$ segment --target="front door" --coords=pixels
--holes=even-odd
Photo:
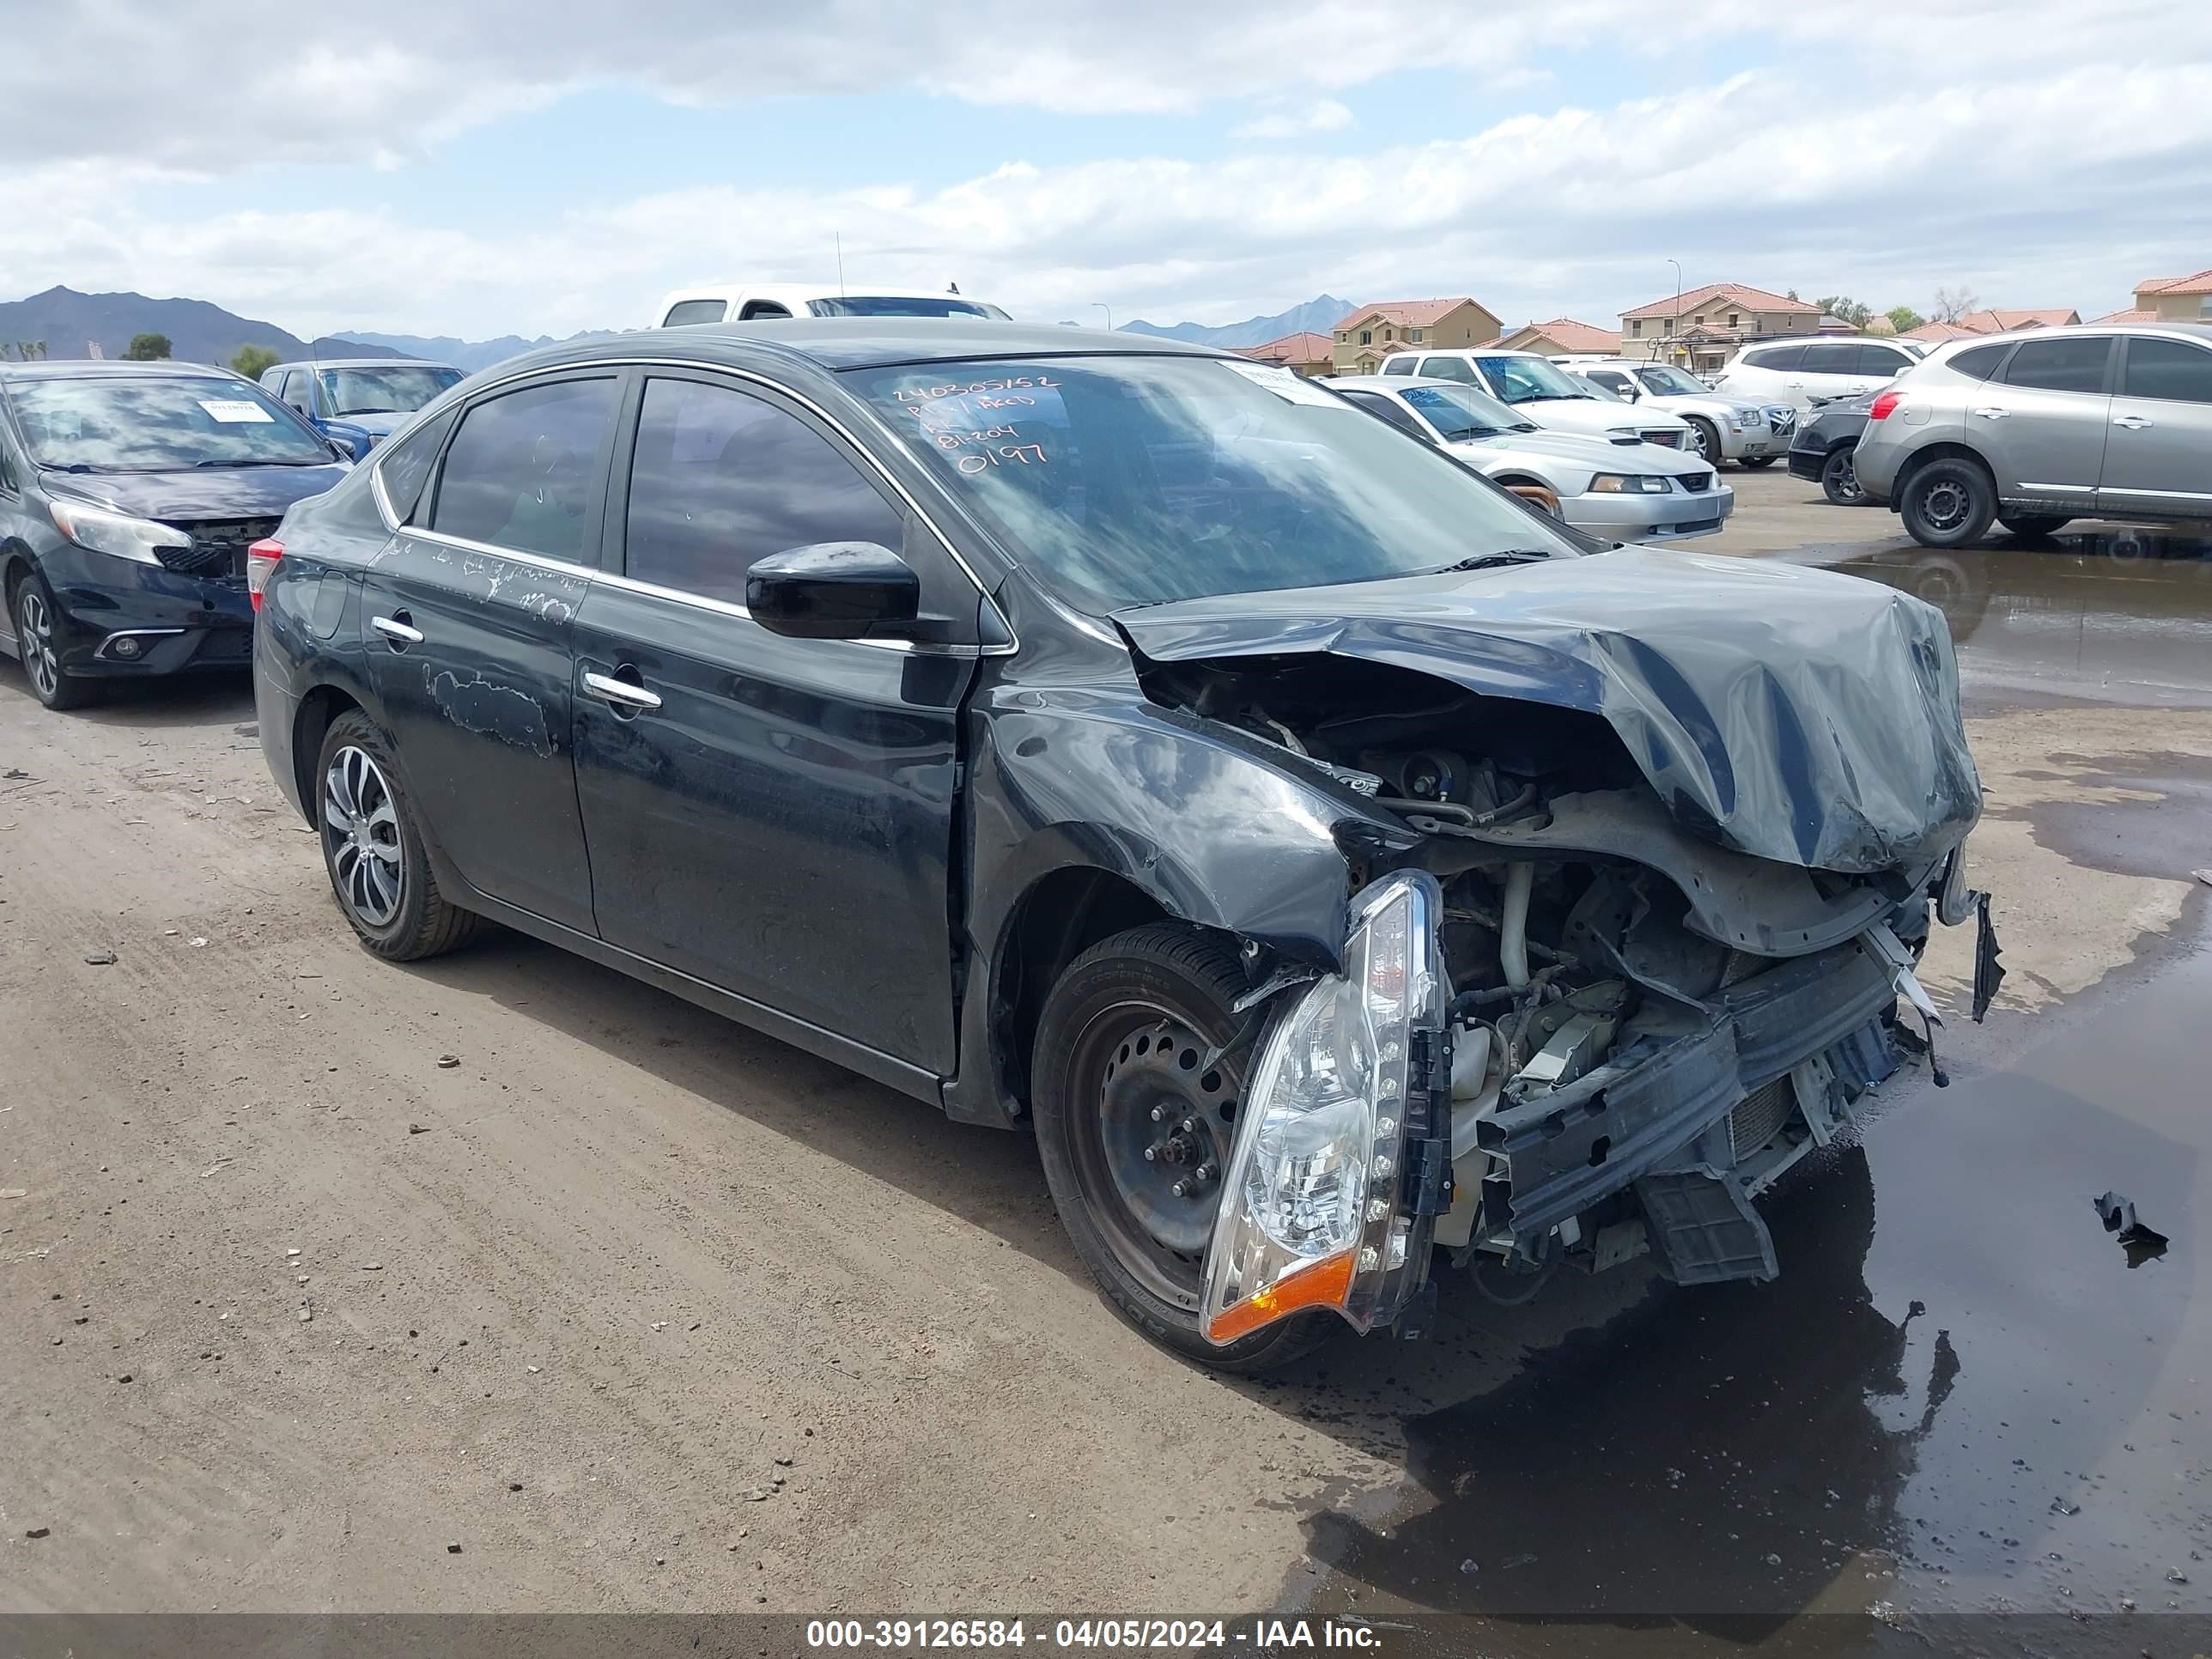
[[[1990,462],[2000,497],[2075,503],[2086,513],[2093,503],[2105,453],[2109,404],[2107,372],[2115,341],[2110,337],[2081,336],[2062,330],[2022,340],[2004,368],[2002,380],[1969,392],[1964,425],[1967,440]]]
[[[757,557],[820,542],[872,542],[902,550],[921,575],[923,614],[966,616],[956,635],[971,642],[980,593],[858,456],[810,416],[773,394],[716,374],[669,370],[643,379],[617,468],[606,562],[624,577],[594,585],[577,620],[576,775],[601,934],[608,942],[902,1060],[942,1074],[952,1070],[954,1034],[950,898],[960,706],[975,665],[972,642],[927,652],[856,641],[788,639],[759,626],[744,610],[744,573]]]
[[[2212,519],[2212,349],[2185,340],[2154,336],[2133,336],[2126,340],[2118,393],[2111,403],[2098,504],[2100,509],[2123,517],[2136,510]]]
[[[465,407],[419,507],[364,575],[362,617],[373,682],[390,725],[406,782],[437,842],[470,887],[579,931],[592,930],[592,886],[576,795],[572,732],[573,620],[586,599],[599,545],[605,479],[623,379],[619,371],[548,376]]]

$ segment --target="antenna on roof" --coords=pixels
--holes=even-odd
[[[845,280],[842,258],[842,233],[833,232],[833,239],[836,244],[837,268],[840,297],[844,297],[846,293]]]

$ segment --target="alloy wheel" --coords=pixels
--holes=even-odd
[[[52,702],[58,692],[60,682],[58,657],[54,641],[54,618],[45,598],[33,581],[27,580],[19,592],[16,606],[17,632],[22,659],[27,675],[41,700]]]
[[[397,809],[388,781],[374,757],[357,745],[338,749],[325,775],[322,806],[322,835],[339,896],[358,921],[374,929],[388,926],[398,913],[404,894],[404,871]]]
[[[1692,445],[1698,454],[1710,465],[1717,467],[1721,460],[1712,433],[1704,426],[1692,422],[1691,428]]]

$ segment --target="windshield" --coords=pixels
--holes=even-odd
[[[903,297],[853,295],[809,301],[809,307],[816,316],[960,318],[1006,319],[1006,313],[996,307],[952,296]]]
[[[354,415],[410,412],[422,407],[462,378],[458,369],[425,365],[410,365],[388,368],[322,369],[318,373],[325,404],[332,418]]]
[[[1486,354],[1475,359],[1497,396],[1508,404],[1556,399],[1607,400],[1586,384],[1540,357]]]
[[[1534,429],[1533,423],[1521,421],[1508,407],[1484,393],[1465,386],[1407,387],[1398,393],[1408,405],[1419,411],[1448,443],[1491,436],[1507,431]]]
[[[40,467],[109,471],[181,470],[201,465],[327,465],[333,459],[328,445],[294,412],[248,383],[224,377],[79,378],[26,379],[14,383],[9,393],[32,459]]]
[[[1204,358],[1114,356],[927,364],[852,373],[856,389],[906,436],[914,452],[1042,578],[1083,608],[1097,611],[1212,595],[1362,581],[1442,569],[1469,557],[1527,549],[1565,557],[1575,550],[1504,493],[1436,448],[1414,442],[1342,399],[1280,368]]]
[[[1702,383],[1677,368],[1664,365],[1637,370],[1638,376],[1648,391],[1658,395],[1705,395],[1707,390]]]

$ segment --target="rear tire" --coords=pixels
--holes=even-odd
[[[421,829],[386,741],[364,713],[352,708],[331,722],[318,755],[313,809],[334,895],[364,948],[387,960],[404,963],[445,954],[472,941],[483,925],[483,918],[444,899],[426,854]]]
[[[1336,1334],[1340,1323],[1325,1310],[1299,1314],[1223,1347],[1208,1342],[1200,1328],[1204,1250],[1218,1210],[1249,1055],[1204,1070],[1196,1064],[1205,1051],[1229,1039],[1241,1024],[1231,1005],[1249,988],[1234,947],[1185,923],[1156,923],[1126,931],[1091,947],[1069,966],[1045,1005],[1031,1066],[1036,1133],[1048,1186],[1076,1251],[1115,1311],[1160,1346],[1212,1369],[1248,1376],[1288,1364]],[[1212,1164],[1211,1191],[1186,1198],[1169,1188]],[[1146,1160],[1143,1146],[1172,1142],[1164,1157]]]
[[[1999,522],[2012,536],[2027,540],[2039,540],[2049,538],[2070,521],[2069,517],[2056,515],[2000,515]]]
[[[1771,455],[1744,457],[1740,464],[1751,470],[1763,470],[1774,465],[1778,458]]]
[[[1950,549],[1969,545],[1984,538],[1995,517],[1996,507],[1992,481],[1987,471],[1977,462],[1954,457],[1942,457],[1924,464],[1911,473],[1899,497],[1899,508],[1905,528],[1914,539],[1925,546]]]
[[[26,572],[9,596],[11,618],[22,668],[34,697],[48,709],[64,711],[83,706],[97,697],[98,686],[64,672],[59,657],[66,641],[67,627],[50,588],[36,568]]]
[[[1846,445],[1835,449],[1828,455],[1820,477],[1826,500],[1832,504],[1847,507],[1869,505],[1870,499],[1856,480],[1853,446]]]

